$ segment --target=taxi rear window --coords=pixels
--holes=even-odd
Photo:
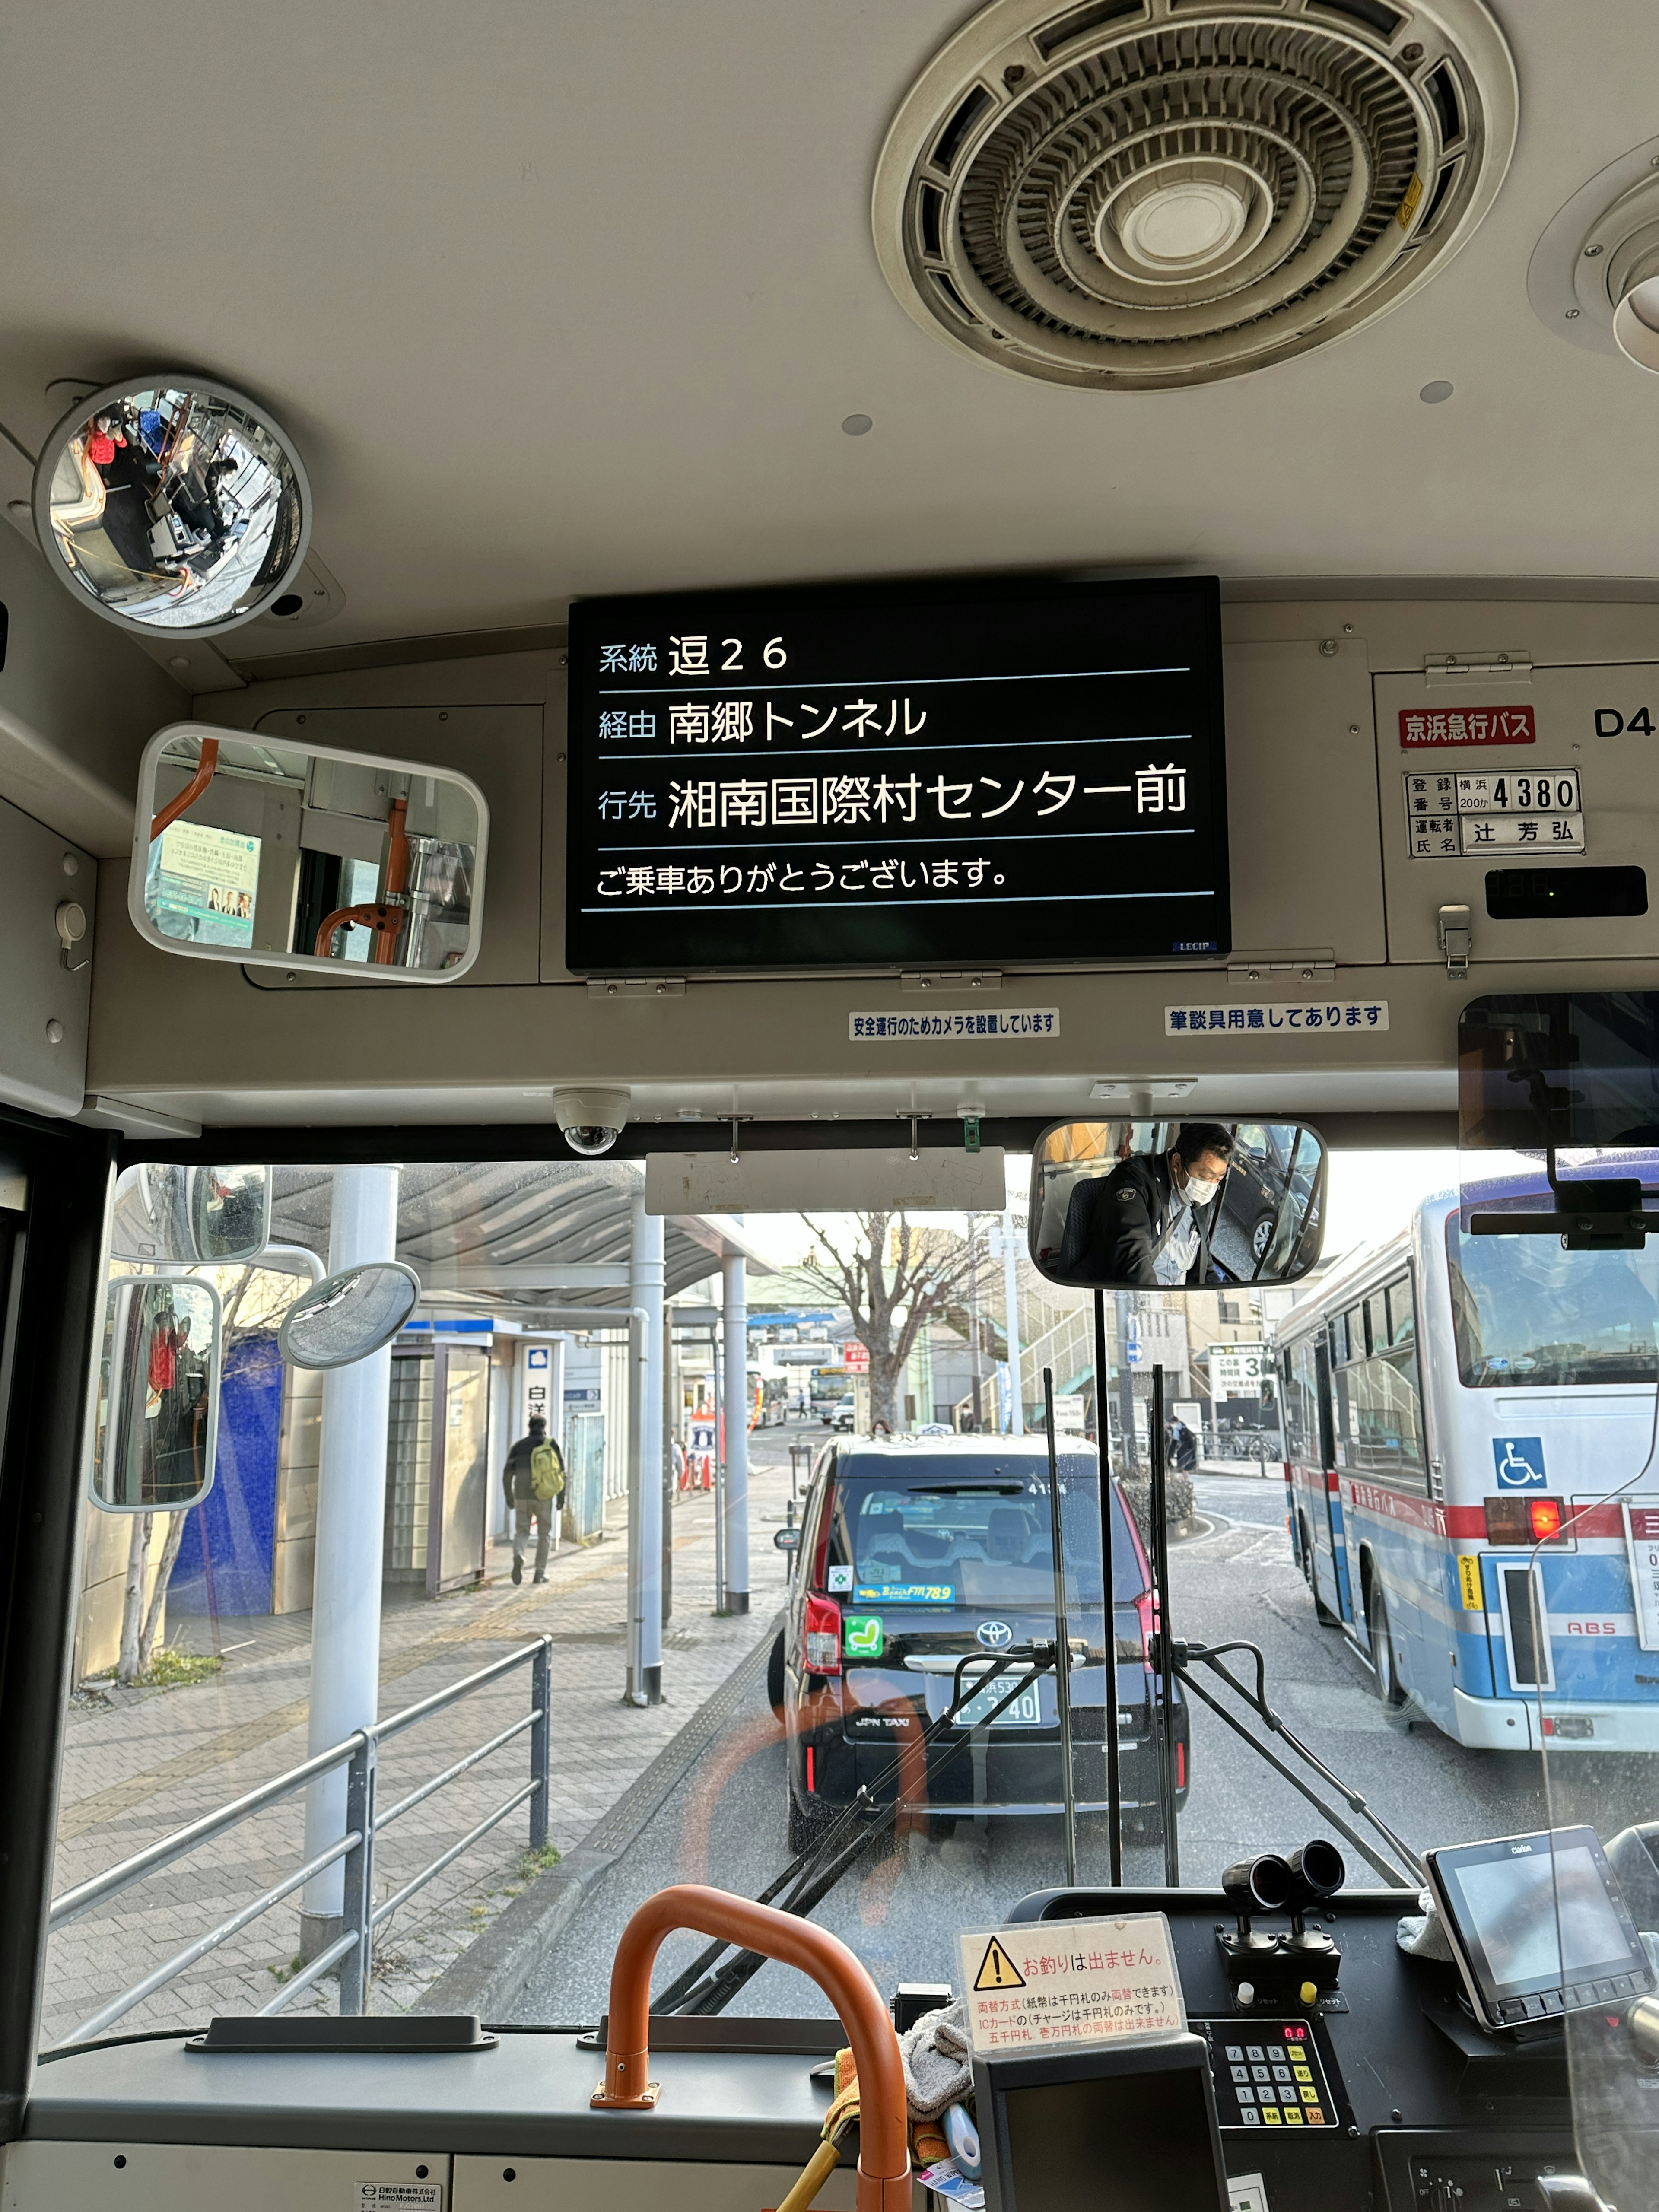
[[[842,1473],[837,1480],[826,1567],[849,1570],[854,1596],[866,1593],[866,1601],[932,1606],[1053,1607],[1054,1583],[1047,1468],[1010,1468],[969,1475],[937,1464],[927,1468]],[[1079,1604],[1100,1604],[1102,1579],[1097,1478],[1095,1462],[1060,1463],[1062,1522],[1070,1598]],[[1114,1582],[1116,1601],[1128,1603],[1140,1594],[1144,1577],[1121,1498],[1114,1492]]]

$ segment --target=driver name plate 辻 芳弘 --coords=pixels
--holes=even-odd
[[[1547,768],[1522,771],[1407,771],[1402,777],[1407,829],[1407,853],[1412,859],[1459,857],[1486,850],[1582,853],[1587,849],[1578,769]]]

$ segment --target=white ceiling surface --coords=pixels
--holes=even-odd
[[[143,26],[105,0],[9,10],[0,33],[0,295],[6,301],[0,421],[33,450],[58,412],[49,380],[195,362],[266,398],[302,447],[317,496],[316,545],[347,594],[345,612],[299,646],[556,621],[573,594],[728,581],[1043,563],[1213,568],[1227,576],[1640,575],[1654,569],[1650,474],[1659,379],[1553,339],[1529,310],[1526,264],[1549,217],[1595,170],[1652,133],[1659,13],[1648,0],[1500,0],[1522,80],[1521,138],[1510,177],[1475,240],[1412,301],[1362,335],[1294,362],[1202,391],[1134,395],[1054,390],[957,358],[908,319],[878,272],[867,215],[873,162],[891,113],[921,65],[967,12],[951,0],[401,0],[397,9],[157,1]],[[65,130],[62,87],[99,87],[98,122]],[[1457,387],[1439,407],[1417,398],[1432,378]],[[838,427],[854,410],[875,418],[862,439]]]

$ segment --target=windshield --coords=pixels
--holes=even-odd
[[[1547,1823],[1528,1706],[1526,1555],[1464,1535],[1409,1557],[1391,1534],[1438,1484],[1468,1521],[1498,1480],[1490,1434],[1447,1443],[1464,1343],[1413,1245],[1447,1157],[1405,1181],[1372,1156],[1334,1155],[1323,1197],[1337,1251],[1368,1237],[1380,1256],[1351,1292],[1237,1284],[1104,1297],[1098,1375],[1094,1297],[1048,1284],[1024,1259],[1028,1161],[1009,1159],[1006,1215],[647,1215],[631,1160],[282,1164],[273,1169],[269,1243],[240,1261],[171,1256],[163,1231],[196,1217],[155,1162],[118,1191],[112,1275],[196,1280],[216,1294],[223,1365],[212,1452],[196,1362],[145,1364],[106,1346],[100,1389],[122,1399],[107,1496],[85,1514],[42,2042],[200,2025],[216,2013],[444,2010],[538,2025],[597,2021],[621,1930],[652,1893],[682,1880],[793,1901],[852,1947],[882,1987],[953,1982],[957,1935],[1067,1879],[1066,1723],[1077,1881],[1112,1879],[1112,1765],[1124,1884],[1212,1883],[1241,1856],[1331,1838],[1357,1883],[1414,1884],[1413,1852]],[[420,1300],[390,1343],[337,1370],[300,1365],[282,1334],[288,1306],[316,1279],[380,1258],[413,1270]],[[653,2002],[788,2017],[825,2012],[816,1987],[776,1966],[703,1990],[695,1938],[665,1944]],[[1275,1728],[1196,1659],[1166,1686],[1156,1661],[1154,1449],[1161,1391],[1167,1622],[1188,1646],[1235,1645],[1224,1664],[1254,1695],[1257,1650]],[[1582,1698],[1591,1591],[1552,1595],[1553,1680]],[[1568,1509],[1578,1462],[1533,1420],[1499,1445]],[[1314,1805],[1259,1755],[1295,1737],[1341,1776]],[[1046,1407],[1054,1404],[1068,1668],[1061,1715]],[[1601,1459],[1640,1464],[1651,1391],[1605,1415]],[[126,1478],[129,1465],[206,1468],[213,1481],[192,1504]],[[1473,1551],[1490,1577],[1486,1613],[1438,1631]],[[367,1871],[349,1840],[373,1730],[376,1822]],[[168,1838],[253,1794],[253,1811],[173,1860]],[[1103,1618],[1101,1456],[1111,1470],[1113,1621]],[[1614,1639],[1621,1696],[1646,1700],[1649,1660]],[[855,1844],[836,1879],[812,1888],[836,1834]],[[1519,1714],[1518,1757],[1493,1757],[1492,1734]],[[295,1784],[295,1770],[334,1753],[329,1775]]]
[[[1479,1237],[1462,1233],[1455,1212],[1446,1221],[1446,1245],[1460,1376],[1469,1388],[1498,1389],[1519,1383],[1559,1387],[1653,1381],[1659,1373],[1652,1323],[1659,1312],[1659,1251],[1563,1253],[1558,1239],[1538,1237]]]

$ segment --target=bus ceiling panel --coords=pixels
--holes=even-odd
[[[1504,666],[1493,653],[1472,667],[1441,665],[1376,678],[1376,741],[1390,962],[1445,963],[1443,909],[1468,908],[1470,955],[1477,963],[1650,961],[1659,955],[1659,906],[1650,900],[1647,872],[1653,857],[1652,794],[1659,726],[1659,661],[1563,667]]]
[[[0,799],[0,878],[7,884],[8,957],[0,970],[0,1101],[51,1116],[79,1112],[83,1100],[90,992],[92,940],[97,900],[97,868],[91,855],[3,799]]]
[[[990,987],[923,988],[899,975],[691,981],[662,994],[609,994],[581,984],[394,991],[367,983],[321,993],[274,984],[255,989],[238,967],[169,958],[122,927],[108,929],[95,968],[89,1088],[198,1121],[400,1118],[374,1099],[416,1099],[412,1118],[462,1119],[443,1099],[469,1093],[484,1118],[551,1119],[553,1090],[569,1084],[648,1089],[632,1113],[787,1115],[975,1110],[1063,1115],[1088,1108],[1095,1084],[1203,1083],[1203,1103],[1258,1111],[1451,1107],[1459,1006],[1482,986],[1449,980],[1443,966],[1328,968],[1309,960],[1174,971],[1056,972],[993,977]],[[1585,987],[1597,974],[1593,961],[1555,970],[1539,962],[1504,977],[1517,988]],[[1622,963],[1632,988],[1659,983],[1659,963]],[[247,1111],[257,1096],[288,1103]]]
[[[550,1125],[505,1121],[231,1123],[196,1134],[173,1133],[133,1121],[125,1132],[121,1164],[216,1162],[229,1146],[243,1158],[290,1167],[395,1161],[410,1164],[556,1162],[583,1164]],[[884,1157],[894,1152],[890,1121],[870,1120],[824,1124],[798,1121],[756,1121],[742,1125],[740,1165],[764,1155],[821,1153],[832,1163],[831,1173],[845,1176],[855,1156]],[[1312,1122],[1329,1152],[1425,1150],[1449,1147],[1456,1137],[1456,1117],[1448,1111],[1359,1111],[1320,1114]],[[710,1161],[711,1180],[729,1165],[730,1125],[679,1126],[671,1137],[653,1123],[624,1128],[605,1160],[623,1163],[665,1156],[679,1162],[696,1153]],[[981,1126],[982,1152],[1028,1153],[1054,1122],[1049,1115],[988,1118]],[[918,1123],[919,1147],[937,1156],[951,1141],[948,1124]],[[108,1123],[119,1127],[118,1103],[101,1102]],[[874,1202],[866,1189],[858,1203]],[[804,1202],[797,1192],[791,1211]]]
[[[1232,643],[1224,653],[1229,814],[1236,949],[1309,945],[1328,946],[1340,964],[1376,963],[1385,959],[1381,854],[1376,832],[1376,791],[1369,738],[1371,724],[1370,684],[1363,639],[1327,636]]]
[[[35,548],[13,530],[0,531],[0,796],[100,858],[125,853],[130,848],[132,797],[139,755],[152,731],[184,711],[185,674],[149,659],[138,642],[82,612],[53,582]],[[0,457],[9,450],[0,437]]]

